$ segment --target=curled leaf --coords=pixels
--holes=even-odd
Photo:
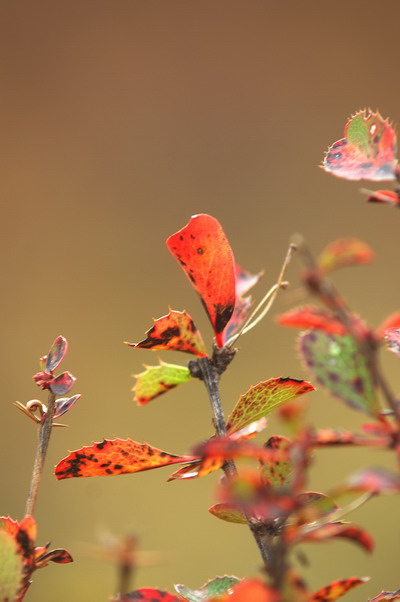
[[[243,428],[249,424],[267,415],[284,403],[291,400],[300,395],[315,390],[314,386],[309,382],[290,378],[279,377],[263,381],[252,387],[243,395],[240,398],[230,415],[227,422],[227,428],[229,435]]]
[[[55,470],[56,478],[61,479],[76,477],[83,477],[117,475],[138,472],[179,463],[190,462],[194,457],[180,456],[162,451],[145,443],[139,443],[130,439],[125,440],[119,439],[105,440],[72,452],[58,463]]]
[[[306,542],[316,542],[325,541],[334,538],[340,538],[347,539],[357,544],[368,552],[372,552],[374,547],[374,541],[370,534],[356,526],[345,523],[337,522],[330,523],[327,523],[311,530],[305,529],[304,533],[300,536],[299,541]]]
[[[151,400],[177,386],[186,382],[192,378],[188,367],[172,364],[168,364],[161,361],[158,366],[145,366],[145,371],[135,375],[136,382],[132,390],[135,394],[134,400],[140,405],[145,405]]]
[[[370,191],[364,190],[365,193],[368,194],[367,202],[378,203],[382,203],[387,204],[393,206],[400,206],[400,198],[398,193],[392,190],[384,190]]]
[[[235,264],[231,247],[221,226],[215,218],[205,214],[194,215],[185,227],[167,239],[166,244],[171,253],[178,261],[201,299],[209,317],[215,333],[218,346],[222,346],[222,332],[229,321],[234,309],[236,296],[235,287]]]
[[[375,416],[380,411],[374,385],[369,367],[364,357],[359,351],[357,344],[350,335],[342,336],[329,334],[315,329],[300,335],[300,351],[307,366],[314,374],[319,382],[327,388],[331,394],[339,398],[353,408]]]
[[[169,310],[169,313],[155,320],[153,327],[146,332],[147,336],[144,340],[137,343],[127,343],[130,347],[158,350],[173,350],[187,352],[202,357],[207,355],[206,349],[201,335],[190,316],[184,311]]]

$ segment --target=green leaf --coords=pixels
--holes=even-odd
[[[175,588],[179,595],[189,602],[205,602],[215,597],[220,596],[226,593],[238,583],[242,580],[233,576],[224,576],[222,577],[216,577],[205,584],[197,590],[193,590],[183,585],[175,585]]]
[[[0,602],[16,600],[19,591],[22,584],[23,572],[23,563],[22,556],[18,554],[18,547],[14,538],[9,534],[0,530]]]
[[[359,351],[357,344],[350,335],[341,336],[330,334],[317,330],[312,330],[300,335],[300,350],[307,366],[314,374],[319,382],[327,388],[331,394],[337,397],[353,408],[375,416],[380,411],[369,367],[364,357]]]
[[[239,399],[230,416],[229,416],[227,425],[228,433],[231,434],[243,428],[249,424],[269,414],[276,408],[302,394],[314,390],[314,386],[310,383],[306,381],[289,378],[278,377],[263,381],[252,387],[243,395]]]
[[[135,394],[134,399],[140,405],[144,405],[156,397],[181,384],[186,382],[192,378],[187,367],[178,365],[170,364],[160,361],[160,364],[156,366],[145,366],[146,370],[139,374],[133,375],[137,380],[132,390]]]
[[[220,503],[216,504],[209,508],[209,512],[218,518],[227,522],[239,524],[247,524],[246,518],[244,514],[238,507],[238,506],[232,503]]]
[[[369,134],[370,127],[365,118],[364,111],[362,111],[353,116],[349,122],[347,126],[347,131],[346,135],[348,143],[353,145],[359,150],[363,153],[369,155],[370,151]]]

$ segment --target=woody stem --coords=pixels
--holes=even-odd
[[[55,405],[56,395],[49,391],[47,409],[44,420],[39,426],[38,437],[38,441],[29,492],[26,507],[26,515],[33,515],[37,499],[41,479],[52,428],[52,424],[55,412]]]
[[[211,359],[207,357],[202,357],[197,360],[198,366],[201,374],[200,378],[203,380],[208,393],[209,399],[213,413],[213,418],[216,431],[219,437],[223,437],[227,435],[227,431],[225,418],[222,407],[219,386],[219,377]],[[268,572],[271,562],[271,547],[267,541],[268,535],[266,532],[265,525],[250,515],[250,513],[245,512],[248,525],[258,546],[265,567]],[[237,469],[235,463],[231,460],[225,462],[222,468],[228,481],[236,477],[237,473]]]

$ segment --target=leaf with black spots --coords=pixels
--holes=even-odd
[[[68,346],[67,341],[63,336],[58,336],[54,342],[46,358],[46,361],[44,369],[47,373],[53,372],[58,366],[62,361],[66,354]]]
[[[285,437],[276,435],[269,438],[265,445],[266,449],[275,450],[280,450],[284,452],[284,460],[276,459],[275,461],[265,462],[261,461],[261,473],[266,483],[272,487],[277,488],[283,487],[287,485],[291,474],[293,473],[294,465],[290,457],[290,451],[291,441]]]
[[[180,463],[190,462],[194,458],[190,456],[180,456],[162,451],[145,443],[141,443],[128,439],[115,439],[113,440],[105,440],[72,452],[65,458],[60,461],[55,470],[56,477],[60,480],[65,478],[78,477],[107,476],[139,472]]]
[[[315,329],[300,335],[300,351],[307,366],[321,384],[327,388],[331,394],[340,399],[353,408],[367,413],[376,416],[380,410],[369,365],[364,357],[359,351],[357,344],[350,335],[342,336],[329,334]]]
[[[369,581],[369,577],[359,578],[355,577],[345,579],[336,581],[321,589],[311,595],[310,600],[312,602],[330,602],[336,600],[344,595],[349,591]]]
[[[395,176],[397,142],[395,130],[387,119],[383,119],[380,113],[364,110],[358,112],[349,119],[344,130],[344,137],[331,145],[325,156],[322,167],[326,171],[349,180],[357,180],[364,179],[373,181],[394,180]]]
[[[227,427],[228,433],[231,434],[243,428],[249,424],[269,414],[284,403],[293,399],[298,396],[315,389],[312,384],[306,381],[289,378],[278,377],[263,381],[252,387],[243,395],[242,395],[228,418]]]
[[[156,366],[145,366],[145,371],[135,375],[136,382],[132,390],[135,394],[134,399],[140,405],[145,405],[151,400],[177,386],[186,382],[192,378],[189,369],[184,366],[170,364],[160,361],[160,364]]]
[[[201,335],[190,316],[184,311],[170,310],[168,314],[159,318],[154,321],[153,327],[146,332],[147,336],[144,340],[137,343],[127,343],[130,347],[158,350],[172,350],[186,352],[202,357],[207,355],[206,349]]]
[[[355,238],[339,239],[331,243],[323,250],[318,259],[318,267],[322,272],[327,273],[345,267],[369,264],[373,262],[374,258],[374,252],[367,244],[360,240]]]
[[[206,602],[220,596],[230,593],[233,587],[241,581],[239,578],[232,576],[223,576],[221,577],[217,577],[207,582],[197,590],[193,590],[183,585],[179,584],[175,585],[175,589],[180,596],[185,600],[189,602]]]
[[[217,344],[220,348],[223,344],[222,334],[232,315],[235,306],[236,294],[235,264],[233,253],[222,227],[216,219],[206,214],[194,215],[185,227],[167,239],[166,244],[172,255],[177,259],[202,301],[215,332]]]

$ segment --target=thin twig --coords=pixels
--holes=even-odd
[[[55,412],[55,405],[56,395],[49,391],[47,410],[44,421],[39,425],[38,442],[34,463],[29,493],[26,506],[26,515],[33,515],[37,499],[39,487],[43,471],[47,451],[51,434],[53,419]]]
[[[239,331],[228,340],[225,346],[228,347],[232,347],[237,341],[240,336],[250,330],[263,319],[270,309],[274,302],[281,288],[287,288],[288,283],[283,281],[283,279],[293,253],[296,249],[296,244],[290,244],[283,263],[276,283],[266,294],[253,311]],[[258,312],[263,308],[262,312],[257,316]]]

